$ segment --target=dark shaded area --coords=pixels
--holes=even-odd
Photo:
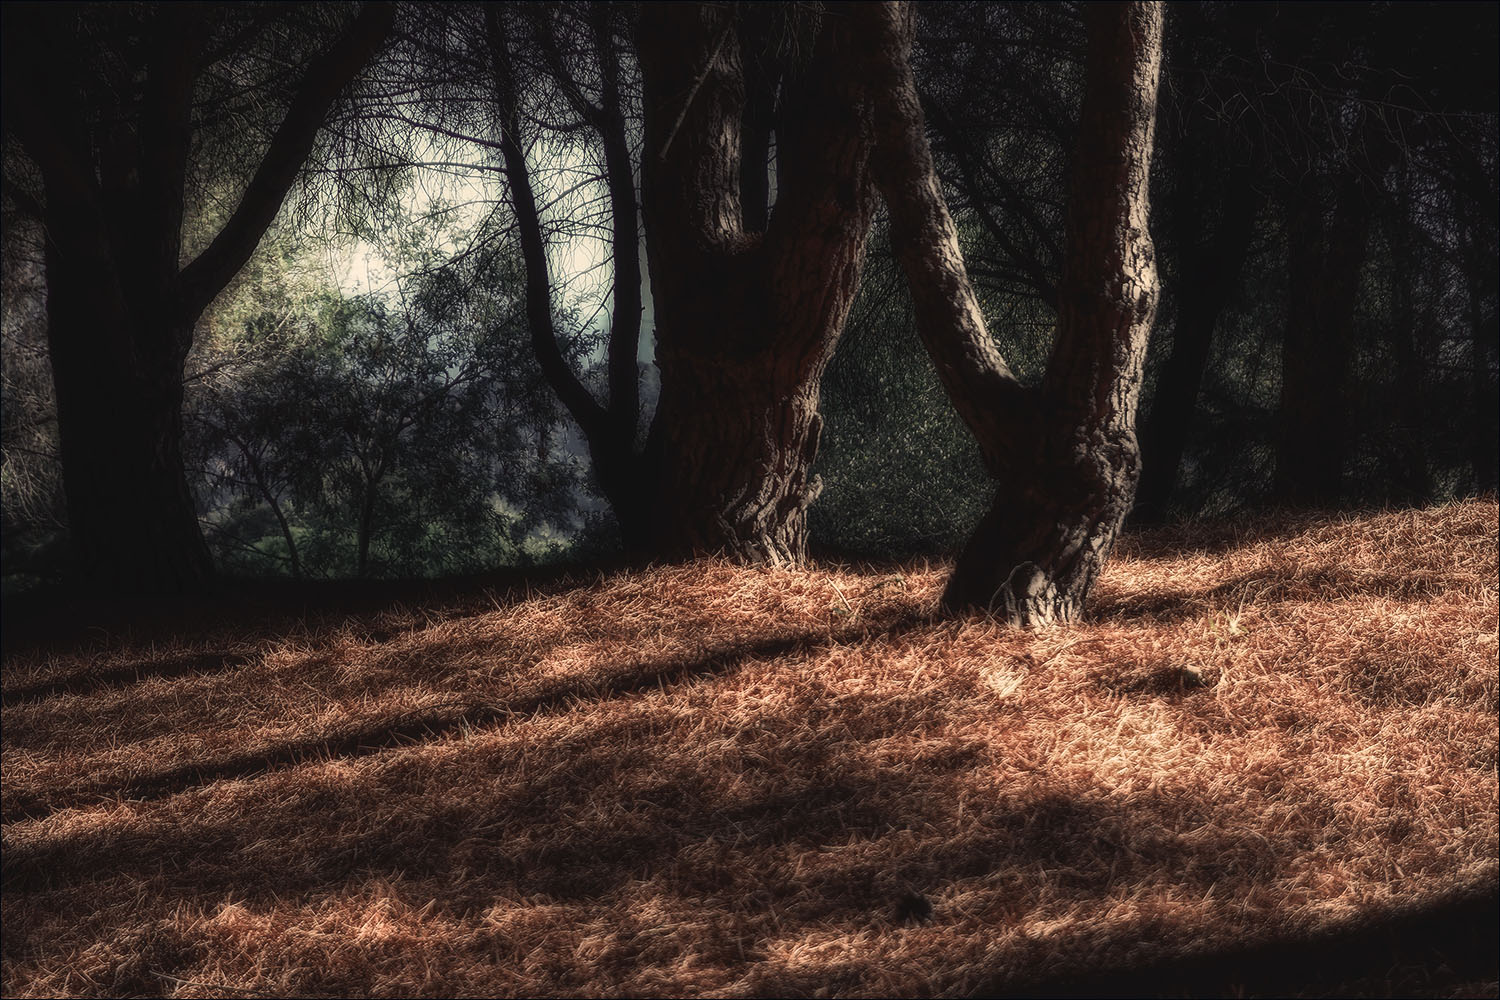
[[[206,4],[187,7],[7,4],[4,219],[3,586],[38,588],[68,573],[67,549],[95,551],[99,583],[145,577],[192,589],[207,570],[288,578],[443,576],[496,566],[594,560],[640,533],[619,524],[692,504],[641,449],[700,429],[707,407],[684,406],[643,343],[637,142],[639,8],[566,4],[492,11],[473,5],[398,4],[390,42],[332,106],[298,102],[335,81],[275,72],[282,58],[329,70],[354,9]],[[1500,440],[1500,323],[1497,319],[1496,5],[1180,3],[1169,12],[1151,183],[1152,222],[1163,289],[1137,423],[1144,469],[1134,517],[1142,523],[1234,514],[1276,503],[1321,506],[1417,505],[1494,491]],[[1016,377],[1034,386],[1053,347],[1084,59],[1080,8],[951,2],[921,5],[913,63],[937,168],[987,324]],[[806,403],[795,436],[825,487],[807,514],[812,551],[849,558],[952,554],[970,534],[995,489],[919,342],[889,233],[875,225],[852,310],[821,381],[821,434]],[[574,143],[599,165],[598,219],[544,207],[535,232],[614,221],[612,330],[568,309],[559,281],[533,281],[531,316],[521,307],[527,270],[512,252],[515,192],[507,189],[470,232],[381,223],[423,166],[425,136],[456,134],[478,161],[497,151],[495,129],[468,136],[475,108],[519,127],[530,141]],[[745,239],[803,224],[844,196],[789,201],[792,151],[832,157],[848,135],[804,100],[821,47],[845,24],[797,4],[725,8],[709,3],[701,13],[726,30],[745,92],[721,123],[743,140],[737,176]],[[318,188],[403,270],[401,299],[349,295],[283,250],[304,234],[279,230],[195,326],[200,300],[245,261],[301,159],[310,189],[356,165],[359,192]],[[657,284],[709,309],[704,329],[739,323],[758,357],[758,279],[711,293],[722,259],[697,278],[658,261]],[[737,432],[760,409],[815,386],[776,387],[744,362],[715,362],[711,422]],[[209,265],[188,267],[190,308],[171,311],[178,248],[209,242],[214,191],[251,193]],[[451,259],[418,261],[396,246],[454,236],[469,249]],[[661,56],[684,88],[703,79],[681,45]],[[384,117],[391,90],[425,94],[393,121]],[[665,114],[691,134],[709,101]],[[496,100],[496,60],[515,63],[507,101]],[[80,331],[110,329],[111,350],[89,351]],[[325,145],[270,141],[285,133],[337,135]],[[659,434],[644,434],[659,399],[668,403]],[[244,188],[258,162],[278,181]],[[294,302],[288,284],[305,278],[319,287]],[[713,462],[684,459],[683,482]],[[558,179],[536,168],[538,191]]]
[[[1432,906],[1353,924],[1309,938],[1287,934],[1259,944],[1148,965],[1068,974],[1033,983],[995,982],[980,995],[1054,997],[1364,996],[1369,997],[1432,996],[1495,996],[1500,966],[1500,895],[1490,892],[1466,892]]]
[[[623,564],[616,560],[602,560],[587,566],[563,564],[543,567],[505,568],[486,573],[437,579],[304,581],[222,578],[192,597],[99,597],[58,585],[6,597],[0,607],[0,651],[6,657],[43,647],[77,648],[80,637],[97,632],[101,639],[124,634],[138,641],[156,638],[186,640],[252,619],[267,631],[277,631],[300,622],[312,627],[344,620],[359,621],[402,607],[420,607],[435,620],[460,610],[489,609],[537,596],[564,591],[619,571]],[[387,641],[396,633],[363,623],[372,641]]]
[[[249,662],[251,657],[230,653],[204,653],[181,657],[140,661],[119,667],[68,676],[57,680],[5,689],[2,704],[8,705],[64,694],[85,694],[101,688],[126,685],[150,678],[172,678],[188,676],[200,676],[232,670]]]

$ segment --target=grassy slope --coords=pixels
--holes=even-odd
[[[183,638],[133,628],[9,646],[3,666],[4,995],[969,994],[994,991],[1496,993],[1492,937],[1497,855],[1497,508],[1494,500],[1356,518],[1152,533],[1127,539],[1098,589],[1088,624],[1037,633],[931,620],[943,567],[753,571],[707,562],[505,594],[485,590],[299,623],[248,611]]]

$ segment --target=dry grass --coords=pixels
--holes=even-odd
[[[329,627],[242,620],[179,639],[95,636],[10,649],[3,668],[4,995],[964,995],[1013,989],[1345,929],[1456,898],[1494,893],[1497,865],[1497,504],[1488,499],[1425,511],[1130,537],[1108,569],[1084,626],[1028,633],[931,619],[944,567],[754,571],[708,561],[511,594],[474,592],[436,608],[390,606]],[[1491,974],[1440,989],[1494,994]]]

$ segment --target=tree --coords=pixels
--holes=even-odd
[[[1158,149],[1166,169],[1152,171],[1157,184],[1154,203],[1164,209],[1167,238],[1160,247],[1171,308],[1158,318],[1158,338],[1169,321],[1169,349],[1157,374],[1149,411],[1141,431],[1142,472],[1132,516],[1137,523],[1160,519],[1167,512],[1188,446],[1215,331],[1236,293],[1256,231],[1257,216],[1265,199],[1258,175],[1263,165],[1242,129],[1236,129],[1212,88],[1216,73],[1227,59],[1215,10],[1191,3],[1176,9],[1166,32],[1164,82]]]
[[[233,213],[200,254],[183,266],[184,222],[196,141],[216,109],[196,103],[209,66],[242,51],[241,29],[264,29],[268,12],[255,11],[244,25],[232,25],[221,8],[176,3],[138,8],[7,4],[4,13],[4,121],[41,177],[40,196],[18,195],[33,204],[46,229],[47,328],[75,577],[86,586],[118,590],[181,591],[209,578],[213,568],[182,468],[182,408],[184,364],[200,314],[247,260],[293,184],[335,99],[378,49],[392,26],[394,11],[390,4],[367,4],[327,49],[314,55]]]
[[[570,478],[536,453],[535,426],[553,421],[549,400],[532,386],[510,301],[473,291],[492,283],[446,266],[397,281],[397,295],[344,297],[335,290],[324,291],[310,312],[291,318],[267,312],[249,317],[239,338],[220,337],[244,359],[218,370],[196,387],[188,411],[193,456],[201,467],[212,506],[205,523],[223,561],[244,570],[265,572],[268,566],[305,575],[414,575],[482,569],[539,555],[535,538],[569,512]]]
[[[869,177],[871,98],[856,65],[858,19],[842,6],[803,25],[778,20],[804,13],[789,5],[773,15],[708,4],[646,4],[634,29],[643,118],[640,198],[655,320],[655,358],[661,385],[655,416],[641,442],[635,367],[641,306],[635,190],[621,96],[625,82],[606,5],[588,7],[588,30],[571,36],[592,49],[596,62],[589,94],[568,66],[546,20],[533,33],[533,47],[579,119],[600,137],[613,222],[615,299],[608,353],[608,401],[600,403],[560,356],[550,317],[554,307],[530,165],[526,161],[515,52],[501,12],[486,10],[510,190],[527,266],[528,309],[538,361],[588,439],[597,477],[620,523],[626,547],[638,556],[674,558],[715,551],[748,561],[799,563],[807,552],[806,512],[821,487],[811,470],[820,438],[819,385],[855,294],[875,200]],[[774,41],[789,34],[810,48],[793,60]],[[775,146],[775,204],[767,159]]]
[[[948,609],[986,608],[1015,625],[1042,624],[1076,618],[1131,504],[1140,466],[1134,423],[1148,336],[1157,303],[1157,280],[1147,219],[1149,166],[1161,52],[1162,10],[1152,3],[1090,6],[1086,79],[1071,184],[1057,332],[1044,377],[1034,388],[1018,381],[996,349],[965,273],[957,236],[933,168],[909,56],[913,25],[909,9],[882,5],[873,61],[884,97],[877,123],[876,180],[891,212],[892,236],[914,298],[917,329],[956,408],[978,440],[986,465],[999,484],[993,505],[963,549],[942,599]]]
[[[642,190],[662,387],[652,434],[660,469],[651,529],[658,550],[670,554],[723,550],[746,560],[796,564],[806,555],[806,511],[821,488],[810,472],[820,438],[819,386],[857,289],[876,197],[869,179],[874,104],[858,60],[867,18],[859,8],[833,7],[822,20],[808,62],[784,77],[776,122],[776,202],[771,208],[743,199],[767,197],[763,161],[743,156],[745,135],[756,132],[761,95],[747,92],[747,83],[775,84],[747,72],[741,28],[731,13],[717,6],[663,3],[643,7],[637,38],[643,81],[645,124]]]
[[[509,21],[497,5],[486,5],[482,14],[499,121],[500,144],[525,272],[525,304],[532,349],[545,379],[582,431],[589,450],[596,481],[615,514],[626,550],[637,553],[650,551],[650,483],[637,442],[640,435],[640,389],[637,362],[641,330],[642,296],[637,198],[613,21],[608,6],[597,3],[588,5],[585,28],[575,46],[593,54],[598,76],[597,95],[591,98],[566,63],[556,24],[546,13],[530,19],[532,48],[541,54],[544,67],[583,127],[593,131],[601,143],[612,232],[612,311],[606,354],[606,401],[600,404],[569,362],[555,322],[554,282],[547,256],[547,242],[525,142],[521,88],[515,67]]]

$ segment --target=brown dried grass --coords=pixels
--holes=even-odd
[[[932,617],[945,566],[749,571],[711,560],[507,595],[478,591],[435,610],[395,605],[330,626],[293,629],[247,619],[179,641],[122,637],[12,650],[3,664],[3,992],[7,995],[968,995],[1335,930],[1494,887],[1497,875],[1497,504],[1484,499],[1427,510],[1130,536],[1100,582],[1087,624],[1032,633]]]

